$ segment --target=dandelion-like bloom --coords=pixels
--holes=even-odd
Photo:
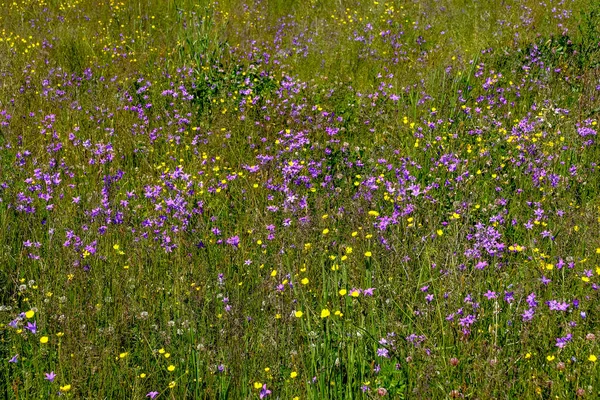
[[[60,390],[61,392],[65,392],[65,393],[70,391],[71,390],[71,386],[70,384],[66,384],[68,385],[60,386]]]

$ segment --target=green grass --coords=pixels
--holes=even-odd
[[[69,2],[30,0],[0,3],[0,397],[8,399],[59,398],[121,399],[164,398],[250,399],[262,397],[288,399],[445,399],[560,399],[600,397],[598,370],[600,243],[600,154],[597,137],[600,102],[600,8],[591,0],[546,4],[532,1],[466,2],[457,0],[398,2],[253,1]]]

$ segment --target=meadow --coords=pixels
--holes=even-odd
[[[595,0],[405,0],[401,1],[315,0],[0,0],[0,399],[448,399],[600,399],[600,145],[597,140],[600,111],[600,4]]]

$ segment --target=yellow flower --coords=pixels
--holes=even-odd
[[[320,314],[321,318],[326,318],[330,316],[330,311],[327,309],[323,309]]]
[[[350,292],[350,295],[355,298],[358,297],[359,297],[360,294],[358,290],[355,289]]]
[[[168,387],[172,389],[173,388],[176,386],[176,382],[175,381],[171,381],[168,386]]]
[[[443,230],[439,229],[436,231],[436,232],[438,236],[442,236],[443,234]]]
[[[68,385],[60,386],[60,391],[63,392],[67,392],[71,390],[71,386],[70,384],[66,384]]]
[[[548,355],[547,358],[548,361],[553,361],[555,358],[555,356],[552,356]]]
[[[172,372],[177,368],[173,365],[169,365],[167,368],[167,370],[170,372]]]
[[[322,232],[323,235],[327,235],[329,233],[329,229],[325,228]]]
[[[301,281],[301,282],[303,285],[307,285],[309,283],[309,279],[307,278],[303,278]]]
[[[165,349],[164,348],[160,348],[162,349],[158,349],[160,350],[158,351],[160,354],[164,354],[165,353]]]
[[[372,252],[370,251],[368,251],[364,253],[364,256],[367,257],[367,258],[372,256]]]
[[[119,358],[123,359],[127,357],[128,356],[128,352],[124,352],[119,354]]]
[[[292,379],[297,377],[298,373],[294,371],[292,371],[290,375],[290,376]]]
[[[341,296],[345,296],[347,294],[347,290],[346,289],[343,289],[339,290],[339,295]]]
[[[376,211],[372,210],[373,211],[369,211],[368,213],[371,217],[372,216],[378,217],[380,214]]]
[[[46,336],[42,336],[40,339],[40,343],[44,344],[48,343],[49,338]]]
[[[592,362],[596,362],[597,361],[597,357],[596,356],[592,354],[592,355],[589,356],[588,360]]]
[[[165,353],[164,356],[165,358],[169,358],[170,357],[170,353]]]
[[[275,277],[277,275],[277,271],[276,270],[272,270],[271,275],[270,273],[271,277]]]
[[[258,382],[254,382],[254,388],[258,390],[259,389],[262,387],[262,383],[257,381]]]
[[[145,373],[142,373],[138,376],[143,379],[144,378],[147,376]]]
[[[525,358],[526,359],[532,358],[531,357],[531,353],[526,353]]]
[[[25,313],[26,318],[30,319],[31,318],[35,315],[35,312],[32,310],[30,310]]]
[[[295,313],[295,317],[300,318],[303,316],[303,312],[301,311],[296,311]]]

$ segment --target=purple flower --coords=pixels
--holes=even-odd
[[[547,302],[546,303],[550,310],[559,311],[567,311],[570,306],[570,304],[565,302],[561,303],[555,300],[551,300]]]
[[[266,384],[264,384],[261,390],[259,395],[260,399],[262,399],[270,395],[271,393],[271,391],[267,389],[267,388]]]
[[[488,290],[488,292],[483,295],[489,300],[494,299],[498,298],[497,297],[496,293],[490,290]]]
[[[534,308],[530,308],[527,310],[525,310],[521,316],[522,316],[523,321],[529,321],[534,318],[533,317],[535,313],[535,309]]]
[[[226,243],[232,246],[237,247],[239,246],[240,240],[238,235],[231,237],[227,239]]]
[[[536,308],[538,304],[539,303],[535,300],[536,298],[536,297],[535,293],[531,293],[527,298],[526,300],[528,304],[531,308]]]
[[[540,279],[541,283],[547,286],[551,281],[550,279],[545,276],[542,276]]]
[[[33,323],[29,322],[27,324],[25,327],[25,329],[29,330],[31,333],[36,334],[37,332],[37,325],[35,321]]]
[[[9,361],[9,363],[17,363],[18,361],[18,359],[19,355],[17,354],[13,356]]]
[[[459,325],[466,327],[468,327],[473,324],[476,320],[476,317],[473,315],[468,315],[465,317],[460,319],[459,321]]]
[[[380,357],[389,358],[389,353],[388,349],[382,348],[381,348],[377,350],[377,355]]]
[[[148,393],[147,393],[146,397],[149,397],[151,399],[155,399],[159,394],[160,393],[156,391],[152,391]]]
[[[363,295],[366,296],[373,296],[375,288],[368,288],[363,290]]]
[[[56,375],[52,370],[50,373],[45,373],[45,379],[49,381],[50,382],[54,382]]]
[[[562,349],[563,348],[567,345],[566,344],[572,340],[572,334],[568,334],[564,337],[560,337],[556,339],[556,346]]]

